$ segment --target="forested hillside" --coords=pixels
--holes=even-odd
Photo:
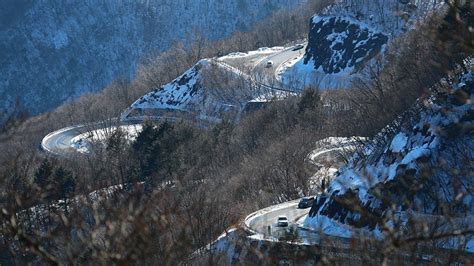
[[[206,39],[214,40],[228,36],[236,31],[245,31],[250,29],[256,22],[281,9],[290,9],[305,1],[278,0],[274,1],[263,0],[253,1],[244,0],[234,1],[190,1],[186,0],[172,1],[163,0],[141,1],[75,1],[43,0],[37,1],[27,0],[9,1],[0,2],[0,120],[14,109],[19,109],[34,114],[52,109],[67,100],[72,100],[85,93],[97,91],[103,88],[116,78],[132,79],[141,58],[145,55],[165,50],[175,43],[180,42],[187,45],[196,41],[202,42]]]
[[[473,265],[474,259],[474,138],[474,80],[473,76],[474,30],[471,25],[472,5],[466,0],[316,0],[286,1],[166,0],[114,1],[4,0],[0,5],[0,44],[0,92],[0,98],[16,111],[0,129],[0,265],[136,265]],[[62,103],[59,107],[32,117],[22,111],[39,112]],[[100,84],[94,91],[86,93],[92,84]],[[322,86],[321,79],[326,79],[331,88]]]

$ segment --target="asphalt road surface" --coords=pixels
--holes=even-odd
[[[270,87],[281,88],[281,83],[277,77],[277,69],[283,64],[290,60],[300,56],[304,53],[307,43],[304,43],[302,48],[296,50],[297,46],[293,46],[280,51],[247,55],[247,56],[232,58],[227,58],[222,61],[245,72],[255,77],[256,80]],[[270,67],[266,64],[270,61],[274,62]]]
[[[254,76],[257,81],[272,88],[279,88],[282,86],[276,77],[276,71],[281,65],[297,56],[299,56],[303,53],[306,46],[306,42],[300,49],[295,50],[296,46],[290,47],[280,51],[271,51],[239,57],[225,59],[224,62],[245,72]],[[97,124],[87,126],[83,125],[72,126],[55,131],[44,137],[41,144],[42,149],[51,154],[58,156],[68,156],[78,152],[71,145],[71,141],[78,135],[94,130],[106,128],[103,123],[95,123]],[[272,61],[273,65],[269,67],[267,65],[267,61]]]
[[[277,240],[290,241],[296,243],[312,245],[316,244],[320,244],[321,238],[319,232],[305,228],[302,223],[304,218],[309,212],[311,208],[298,209],[298,199],[262,209],[247,216],[244,222],[246,227],[256,233],[261,234],[266,238],[272,238]],[[327,149],[323,149],[314,154],[311,159],[315,162],[319,162],[320,159],[325,160],[329,158],[333,159],[334,163],[338,163],[341,157],[333,155],[343,149],[351,148],[350,143],[348,144],[344,144],[339,147],[332,147]],[[289,222],[289,227],[277,227],[277,220],[278,216],[286,216]],[[340,242],[340,238],[335,238],[331,239]],[[342,243],[337,243],[340,247]]]
[[[65,157],[73,155],[78,153],[78,150],[72,146],[72,140],[76,137],[82,134],[95,131],[100,130],[104,132],[103,134],[109,134],[113,132],[118,126],[127,126],[122,130],[129,130],[135,125],[141,122],[133,122],[121,123],[121,125],[109,125],[111,124],[116,124],[112,122],[99,122],[86,125],[79,125],[63,128],[50,133],[44,137],[41,143],[41,148],[45,151],[51,154],[56,156]]]
[[[51,154],[58,156],[67,156],[77,152],[71,145],[71,142],[73,138],[79,135],[87,132],[90,128],[83,125],[76,125],[78,126],[73,126],[61,129],[53,132],[44,137],[41,144],[42,149]]]
[[[248,216],[245,221],[246,226],[255,232],[264,236],[265,237],[270,237],[280,241],[289,241],[297,243],[314,245],[315,244],[319,244],[320,240],[319,233],[305,229],[298,224],[298,220],[305,216],[309,213],[310,208],[302,209],[298,209],[297,207],[299,200],[295,200],[260,210]],[[277,226],[277,218],[281,215],[286,216],[290,224],[286,227],[281,227]]]

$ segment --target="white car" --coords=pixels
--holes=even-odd
[[[272,62],[274,61],[267,61],[266,66],[267,68],[272,67],[274,63]]]
[[[277,226],[282,227],[287,227],[288,225],[288,220],[286,216],[279,216],[277,220]]]

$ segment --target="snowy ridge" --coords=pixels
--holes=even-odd
[[[201,120],[218,122],[224,115],[238,115],[243,109],[246,103],[252,99],[254,95],[252,91],[244,88],[250,88],[252,84],[250,76],[235,68],[219,60],[211,59],[202,59],[183,74],[171,82],[159,88],[156,88],[149,93],[141,97],[130,106],[121,116],[121,121],[128,121],[137,118],[151,118],[178,117],[185,114]]]
[[[194,66],[179,77],[162,87],[155,89],[149,93],[141,97],[131,105],[132,108],[141,109],[157,108],[168,109],[189,110],[188,104],[190,103],[191,99],[201,91],[201,77],[199,70],[208,63],[206,60],[201,60]]]
[[[224,116],[229,116],[233,119],[238,119],[240,113],[252,108],[247,108],[247,104],[269,102],[267,101],[282,99],[295,94],[291,92],[269,86],[255,80],[248,74],[224,61],[225,58],[236,58],[245,57],[249,55],[274,53],[283,50],[282,46],[281,47],[264,48],[246,53],[236,53],[217,58],[202,59],[183,74],[164,86],[154,89],[134,102],[121,116],[122,121],[151,118],[162,119],[186,114],[198,119],[217,122]]]
[[[408,212],[415,213],[417,217],[440,217],[448,213],[460,218],[472,216],[474,212],[473,196],[470,190],[474,184],[473,168],[465,165],[474,162],[474,135],[472,130],[474,123],[474,74],[470,72],[463,76],[451,91],[442,93],[421,103],[420,111],[402,121],[401,130],[391,137],[381,153],[371,152],[365,160],[353,159],[330,184],[326,196],[320,198],[313,206],[304,225],[316,228],[322,228],[325,232],[341,236],[347,235],[344,230],[338,230],[341,226],[378,232],[378,221],[362,216],[353,206],[349,207],[346,202],[357,205],[375,217],[382,217],[389,212],[394,212],[401,214]]]

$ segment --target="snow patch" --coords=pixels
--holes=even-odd
[[[99,142],[103,144],[111,135],[111,134],[117,130],[117,127],[112,127],[108,128],[98,129],[80,134],[71,139],[70,146],[76,150],[80,153],[85,154],[90,154],[91,144]],[[133,141],[138,135],[142,130],[142,125],[125,125],[118,128],[124,133],[124,137],[129,141]]]
[[[304,226],[310,228],[314,230],[319,230],[324,233],[328,235],[346,238],[350,238],[354,232],[350,226],[339,223],[325,216],[321,215],[317,215],[308,219],[304,219]]]
[[[236,52],[225,55],[218,58],[217,59],[221,61],[226,61],[224,60],[230,59],[243,58],[255,55],[266,55],[282,51],[286,48],[281,46],[277,46],[275,47],[263,47],[256,49],[258,50],[243,52]]]
[[[403,133],[398,133],[393,139],[390,146],[390,150],[397,153],[401,152],[407,143],[408,137],[407,135]]]
[[[408,164],[416,160],[421,157],[426,156],[427,156],[430,154],[430,150],[426,148],[422,147],[417,147],[410,151],[403,159],[401,163],[402,164]]]

